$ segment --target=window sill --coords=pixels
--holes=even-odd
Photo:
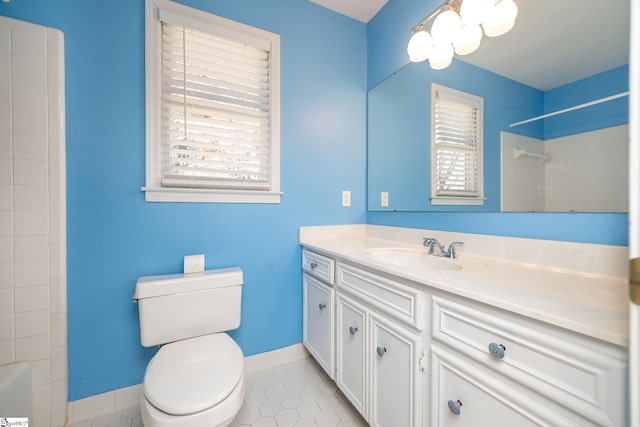
[[[238,190],[199,189],[187,188],[173,188],[141,187],[141,191],[145,191],[145,202],[181,202],[204,203],[244,203],[267,204],[279,204],[283,192],[277,192]]]
[[[484,205],[485,198],[455,197],[431,197],[431,205]]]

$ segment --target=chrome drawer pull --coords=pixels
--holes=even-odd
[[[310,268],[313,269],[317,268],[318,264],[315,262],[311,262],[310,264]]]
[[[326,304],[322,303],[319,304],[319,309],[322,310],[326,308]]]
[[[490,343],[488,347],[490,353],[494,358],[499,359],[503,359],[505,355],[505,353],[506,347],[501,344],[494,343]]]
[[[460,400],[452,401],[454,400],[449,400],[448,402],[448,406],[452,413],[456,415],[460,415],[461,411],[462,402]]]
[[[351,326],[349,327],[349,331],[351,335],[355,335],[357,333],[358,329],[357,327]]]
[[[382,347],[378,346],[376,350],[377,353],[379,357],[383,357],[387,350],[385,347]]]

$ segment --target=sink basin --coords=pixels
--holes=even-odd
[[[375,248],[373,249],[367,249],[363,251],[364,255],[368,258],[372,260],[401,267],[422,268],[433,270],[460,270],[464,267],[455,259],[432,256],[428,254],[426,249],[398,248]]]

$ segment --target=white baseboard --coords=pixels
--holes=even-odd
[[[78,422],[103,416],[139,405],[142,388],[142,384],[135,385],[88,397],[80,400],[68,402],[67,409],[68,425]],[[245,373],[250,373],[308,357],[310,355],[301,343],[267,352],[245,357]]]

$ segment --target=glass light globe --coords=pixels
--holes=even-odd
[[[436,17],[431,29],[431,34],[435,45],[436,44],[442,44],[451,43],[455,38],[461,26],[461,21],[459,16],[454,10],[448,10],[441,13]]]
[[[503,35],[512,29],[515,23],[518,11],[517,6],[512,0],[503,0],[493,6],[490,15],[489,13],[482,23],[485,34],[490,37],[495,37]]]
[[[440,70],[446,68],[451,64],[454,53],[453,46],[449,43],[445,44],[437,44],[433,47],[429,60],[430,67],[435,70]]]
[[[421,62],[427,59],[431,52],[433,43],[431,35],[426,31],[422,30],[413,34],[410,39],[407,47],[407,51],[410,59],[413,62]]]
[[[478,24],[474,24],[472,25],[466,25],[462,27],[453,43],[455,49],[455,53],[459,55],[466,55],[472,53],[479,48],[482,37],[482,30]]]
[[[486,16],[491,11],[493,4],[493,0],[463,0],[463,1],[460,7],[460,15],[462,19],[462,23],[465,25],[481,24]]]

